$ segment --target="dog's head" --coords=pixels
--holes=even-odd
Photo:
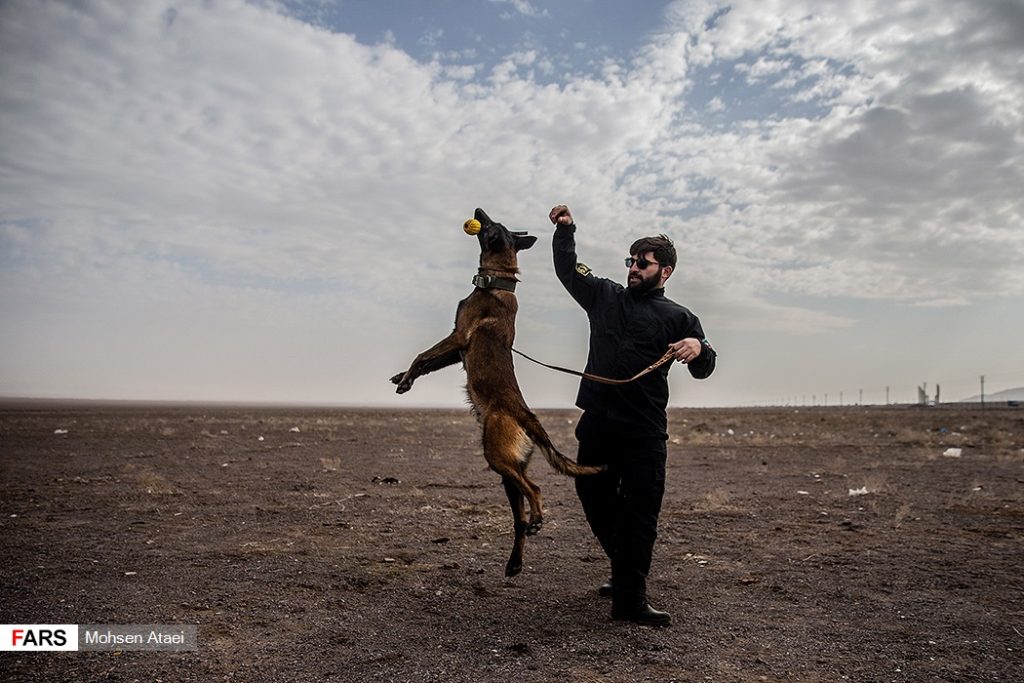
[[[496,255],[509,252],[513,255],[518,252],[532,247],[537,240],[536,236],[530,236],[524,231],[510,231],[503,225],[490,219],[482,209],[477,208],[474,215],[475,219],[481,223],[481,229],[477,235],[481,249],[481,257],[482,261],[489,254]]]

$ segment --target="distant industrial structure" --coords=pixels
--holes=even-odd
[[[936,384],[934,401],[930,403],[927,394],[927,382],[917,388],[918,394],[918,405],[938,405],[940,402],[940,396],[941,390],[940,385]]]
[[[813,393],[800,396],[791,396],[779,401],[767,401],[750,404],[763,407],[787,406],[822,407],[870,406],[904,406],[949,407],[1008,408],[1015,409],[1024,405],[1024,385],[991,393],[986,395],[986,375],[979,376],[980,393],[972,396],[943,401],[941,387],[937,382],[934,387],[934,394],[929,394],[929,383],[925,382],[916,387],[916,400],[902,400],[894,397],[894,387],[887,384],[884,388],[884,402],[871,400],[865,403],[865,389],[858,389],[856,402],[846,400],[848,392],[838,391],[838,404],[834,399],[835,394],[826,393],[822,394]],[[1007,381],[1020,380],[1020,375],[1000,377],[1001,383]]]

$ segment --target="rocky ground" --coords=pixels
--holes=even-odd
[[[511,518],[498,480],[481,459],[478,427],[467,411],[33,404],[0,406],[0,619],[3,623],[198,624],[199,650],[187,653],[0,653],[5,681],[529,681],[542,682],[697,681],[1014,681],[1024,673],[1024,415],[1021,409],[871,408],[672,410],[668,484],[650,588],[656,605],[671,612],[676,623],[664,630],[610,621],[608,601],[594,592],[609,570],[586,525],[570,484],[536,456],[530,473],[545,491],[546,526],[527,542],[525,571],[511,580],[502,575],[511,541]],[[575,411],[538,411],[557,445],[572,454]]]

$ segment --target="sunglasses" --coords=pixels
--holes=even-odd
[[[649,261],[643,257],[638,258],[626,257],[624,261],[627,268],[632,267],[635,263],[640,270],[644,270],[651,265],[662,265],[653,261]]]

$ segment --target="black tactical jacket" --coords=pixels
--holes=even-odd
[[[553,255],[556,274],[570,294],[587,313],[590,324],[590,346],[586,369],[588,373],[615,379],[629,378],[661,358],[671,343],[689,337],[702,340],[702,353],[687,366],[691,375],[699,380],[710,376],[716,366],[716,354],[706,339],[698,318],[691,311],[665,297],[664,288],[638,294],[616,282],[593,275],[588,267],[577,262],[574,237],[575,225],[564,226],[558,225],[553,236]],[[667,438],[668,372],[673,363],[668,363],[632,383],[621,385],[608,385],[585,379],[581,381],[575,404],[590,415],[616,423],[623,435]]]

